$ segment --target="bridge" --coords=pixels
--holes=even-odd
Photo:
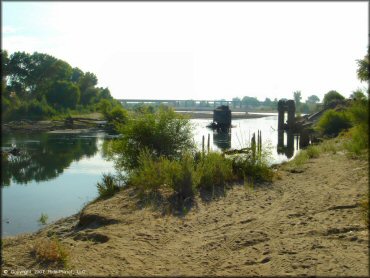
[[[221,105],[227,105],[233,108],[242,108],[242,101],[214,100],[189,100],[161,99],[117,99],[122,105],[126,107],[131,105],[140,104],[150,104],[159,105],[164,104],[176,108],[192,108],[196,107],[209,108],[214,108]]]

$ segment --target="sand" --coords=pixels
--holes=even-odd
[[[211,201],[197,197],[196,204],[183,216],[168,214],[164,216],[149,206],[139,209],[133,198],[133,190],[124,190],[110,199],[90,204],[78,215],[63,219],[35,234],[23,235],[3,240],[2,270],[15,271],[41,269],[61,269],[55,266],[39,263],[31,253],[32,246],[38,238],[53,234],[57,236],[70,252],[67,268],[77,275],[152,276],[156,275],[167,276],[240,276],[263,275],[274,276],[281,275],[368,276],[368,232],[360,202],[368,191],[368,161],[348,159],[342,152],[334,154],[323,154],[318,158],[309,160],[304,166],[302,171],[289,171],[287,167],[281,165],[277,170],[277,178],[273,183],[257,184],[251,189],[238,184],[228,190],[225,196],[220,196]]]

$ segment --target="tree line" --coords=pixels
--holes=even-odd
[[[44,119],[49,118],[55,115],[67,114],[73,111],[87,112],[97,110],[102,101],[108,102],[112,104],[117,104],[118,102],[114,100],[108,88],[98,87],[98,80],[95,74],[90,72],[84,72],[77,67],[73,67],[68,63],[62,60],[47,54],[35,52],[31,54],[24,52],[14,52],[10,56],[6,50],[2,50],[1,55],[2,77],[2,92],[1,96],[2,106],[2,115],[4,120],[25,119]]]

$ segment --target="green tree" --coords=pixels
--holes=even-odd
[[[360,81],[369,81],[369,66],[370,68],[369,59],[369,53],[361,60],[356,60],[358,65],[357,74]]]
[[[71,82],[65,81],[56,81],[48,92],[46,96],[48,102],[52,104],[57,108],[74,108],[77,104],[80,98],[80,92],[78,86],[77,86]]]
[[[90,87],[93,87],[97,85],[98,81],[96,75],[90,72],[86,72],[83,76],[80,77],[79,81],[79,85],[81,92],[83,92]]]
[[[83,91],[81,93],[81,97],[80,102],[81,104],[86,106],[92,104],[92,103],[96,103],[98,102],[100,90],[98,88],[94,87],[90,87]]]
[[[270,107],[272,104],[272,102],[270,98],[265,98],[265,101],[263,102],[265,106],[266,106]]]
[[[301,103],[302,96],[301,95],[301,91],[297,91],[293,92],[294,101],[295,101],[297,107],[299,107]]]
[[[320,101],[319,97],[315,95],[312,95],[308,97],[306,101],[306,103],[313,104],[320,102]]]
[[[242,104],[247,107],[256,107],[260,105],[260,103],[256,97],[254,97],[244,96],[242,100]]]
[[[341,94],[334,90],[332,90],[330,91],[324,95],[323,102],[324,106],[326,106],[330,104],[331,102],[336,101],[344,100],[345,98]]]
[[[364,94],[362,90],[358,89],[354,91],[353,91],[351,95],[350,94],[350,99],[357,100],[366,100],[367,98],[365,94]]]
[[[81,78],[84,74],[83,71],[76,67],[72,69],[71,81],[74,83],[79,83]]]
[[[238,106],[240,106],[241,102],[241,99],[239,97],[235,97],[231,100],[233,101],[233,106],[234,108]]]

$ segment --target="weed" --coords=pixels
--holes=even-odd
[[[233,172],[239,179],[243,179],[245,181],[246,178],[252,179],[256,181],[272,181],[273,176],[273,172],[266,162],[261,158],[254,160],[251,156],[243,154],[244,155],[240,155],[233,157],[232,164]]]
[[[329,140],[326,140],[322,142],[319,146],[321,152],[327,153],[331,153],[336,154],[339,149],[340,151],[341,143],[342,142],[335,142],[335,140],[331,140],[333,139]]]
[[[39,223],[43,225],[46,225],[48,219],[48,215],[43,213],[42,213],[39,219],[38,220]]]
[[[349,130],[348,134],[349,140],[346,140],[344,144],[344,148],[353,156],[358,157],[366,157],[362,154],[364,154],[368,148],[369,144],[368,139],[369,139],[366,126],[364,125],[358,125]]]
[[[97,187],[100,199],[101,198],[107,198],[113,196],[120,188],[120,186],[118,186],[114,177],[112,174],[103,174],[102,182],[100,184],[98,181],[97,186]]]
[[[252,192],[254,191],[254,182],[252,178],[244,177],[244,187],[247,191]]]
[[[49,263],[58,263],[65,267],[67,267],[68,260],[69,254],[65,248],[59,240],[55,238],[51,239],[43,239],[36,241],[33,250],[33,252],[38,260]]]
[[[318,146],[310,145],[312,146],[307,147],[306,151],[309,158],[315,158],[319,157],[320,153],[320,150]]]
[[[288,163],[288,164],[293,165],[291,166],[299,167],[306,163],[309,158],[309,155],[308,155],[306,150],[302,150],[294,157],[295,158]]]
[[[202,188],[210,190],[214,186],[225,186],[229,182],[233,180],[232,161],[226,158],[220,153],[214,152],[210,152],[202,157],[196,168],[197,181],[196,183],[198,188]]]

